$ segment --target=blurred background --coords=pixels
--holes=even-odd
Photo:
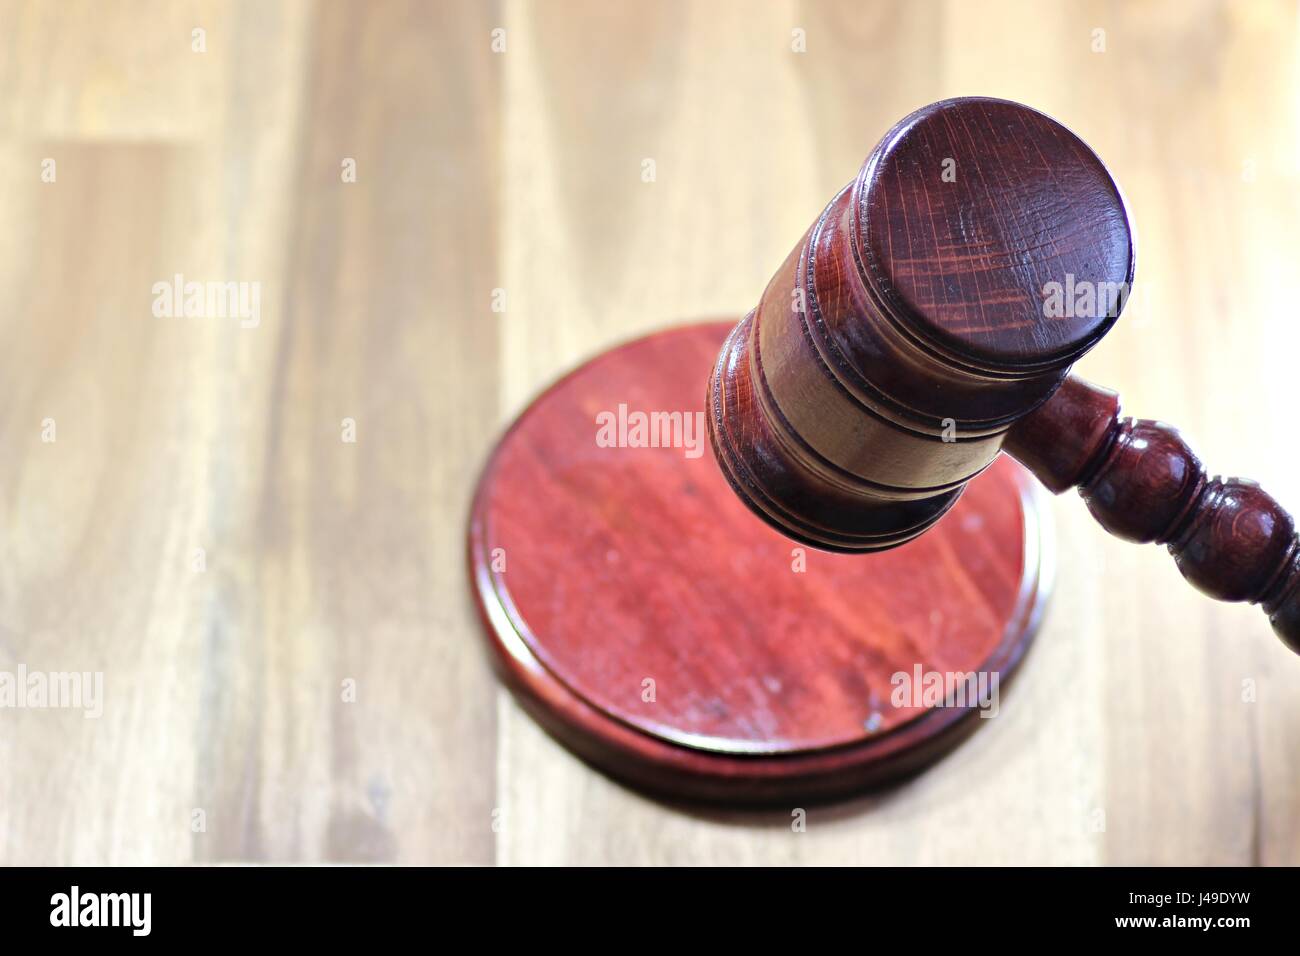
[[[1184,585],[1167,553],[1108,539],[1073,494],[1057,500],[1058,587],[1038,640],[996,719],[928,774],[893,790],[808,813],[806,833],[791,833],[790,815],[680,810],[649,801],[589,769],[538,730],[490,675],[464,572],[464,522],[474,480],[499,430],[551,379],[605,347],[666,324],[747,312],[791,246],[891,124],[923,103],[963,93],[1017,98],[1060,119],[1096,148],[1126,192],[1139,236],[1137,286],[1125,317],[1078,371],[1123,392],[1127,412],[1178,424],[1212,469],[1256,478],[1292,509],[1300,508],[1296,383],[1300,152],[1300,13],[1282,0],[1110,2],[572,2],[1,2],[0,11],[0,670],[103,672],[103,712],[0,708],[0,863],[181,863],[195,861],[388,861],[404,863],[1300,863],[1300,663],[1272,635],[1259,610],[1211,603]],[[257,283],[259,319],[158,316],[155,283],[188,280]]]

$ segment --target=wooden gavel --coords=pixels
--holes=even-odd
[[[1021,104],[986,98],[960,98],[929,105],[898,123],[868,157],[856,179],[833,199],[773,277],[756,308],[733,329],[723,348],[710,382],[710,431],[717,459],[736,493],[764,520],[794,540],[831,551],[866,552],[895,548],[928,530],[953,505],[967,484],[1005,450],[1056,494],[1075,486],[1103,528],[1126,541],[1166,543],[1185,578],[1212,598],[1261,604],[1281,640],[1300,653],[1300,547],[1292,517],[1254,482],[1211,476],[1173,427],[1157,421],[1121,417],[1118,395],[1070,374],[1070,367],[1105,335],[1119,315],[1134,277],[1133,239],[1123,198],[1107,169],[1087,145],[1058,122]]]

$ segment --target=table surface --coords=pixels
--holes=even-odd
[[[409,863],[1300,863],[1300,663],[1277,643],[1257,609],[1211,603],[1185,585],[1165,552],[1107,539],[1073,494],[1056,500],[1057,588],[1038,642],[996,719],[930,773],[891,791],[808,812],[805,832],[792,832],[791,815],[671,808],[594,773],[536,728],[490,675],[465,577],[463,531],[472,485],[495,436],[541,387],[600,348],[685,319],[742,314],[804,229],[889,125],[916,106],[954,94],[1018,98],[1063,120],[1095,147],[1124,187],[1139,234],[1138,286],[1124,319],[1078,370],[1123,392],[1130,412],[1179,424],[1213,469],[1257,478],[1284,502],[1300,503],[1296,413],[1299,25],[1295,3],[790,2],[247,3],[2,3],[0,7],[0,383],[0,670],[102,672],[102,711],[0,709],[0,863],[370,860]],[[259,319],[156,317],[155,282],[259,282]]]

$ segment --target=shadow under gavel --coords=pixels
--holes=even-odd
[[[1086,144],[1058,122],[1024,105],[988,98],[960,98],[929,105],[896,124],[869,156],[856,179],[835,197],[773,277],[755,310],[737,325],[725,343],[710,382],[710,431],[718,461],[736,493],[764,520],[791,538],[828,551],[869,552],[896,547],[927,531],[951,507],[966,486],[1005,450],[1056,494],[1075,486],[1103,528],[1124,540],[1166,544],[1186,579],[1214,599],[1260,603],[1280,638],[1300,653],[1300,547],[1292,517],[1254,482],[1208,476],[1198,457],[1169,424],[1121,417],[1117,394],[1069,374],[1071,366],[1103,337],[1119,316],[1133,280],[1133,238],[1122,195],[1105,166]]]

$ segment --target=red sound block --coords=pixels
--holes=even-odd
[[[925,706],[916,700],[894,701],[894,674],[997,672],[1003,686],[1032,639],[1047,593],[1042,527],[1030,477],[1004,456],[979,478],[931,532],[893,551],[867,555],[832,554],[801,547],[758,520],[734,494],[715,461],[705,428],[706,383],[732,321],[670,330],[615,348],[586,363],[546,391],[522,414],[498,445],[478,486],[469,529],[469,560],[474,590],[497,671],[531,715],[572,751],[616,777],[663,795],[737,803],[798,803],[840,796],[912,773],[942,756],[980,723],[976,706]],[[637,440],[635,412],[680,412],[682,447],[602,447],[597,423],[619,418],[622,404]]]

